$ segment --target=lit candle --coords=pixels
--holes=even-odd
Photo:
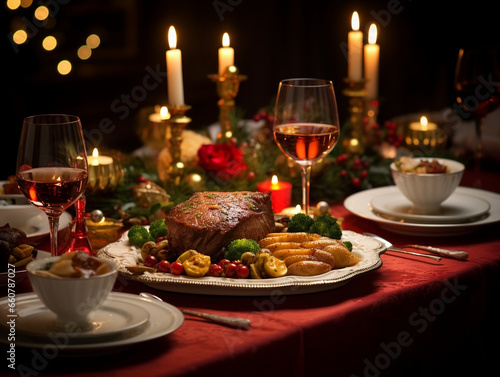
[[[150,122],[157,123],[161,123],[169,119],[170,119],[170,114],[167,107],[166,106],[162,106],[159,113],[156,112],[152,114],[150,114],[148,118]]]
[[[168,41],[170,49],[166,53],[167,70],[168,90],[169,104],[175,106],[184,105],[183,79],[182,78],[182,57],[181,50],[176,48],[177,46],[177,39],[175,29],[172,25],[168,31]]]
[[[296,214],[301,213],[306,213],[304,212],[306,211],[302,210],[301,205],[298,204],[294,207],[288,207],[282,210],[278,215],[292,217]],[[318,215],[318,209],[315,207],[309,207],[309,216],[313,217],[313,218]]]
[[[366,84],[366,98],[369,100],[373,100],[378,98],[378,85],[379,57],[380,49],[378,44],[376,44],[377,36],[377,29],[375,24],[372,24],[369,29],[368,44],[364,48],[365,65],[364,65]]]
[[[419,122],[414,122],[410,123],[406,140],[407,145],[411,147],[434,147],[443,145],[445,141],[444,135],[440,133],[438,127],[436,123],[429,122],[425,116],[422,116]]]
[[[354,12],[351,20],[351,24],[353,31],[348,32],[348,79],[352,81],[360,81],[362,78],[362,56],[363,36],[361,31],[359,31],[359,27],[360,23],[358,13]]]
[[[257,185],[257,191],[265,193],[271,192],[271,196],[273,212],[277,213],[290,206],[291,202],[292,189],[292,185],[287,182],[278,181],[277,175],[274,175],[270,181],[266,181],[262,182]]]
[[[410,128],[411,130],[420,131],[433,131],[437,129],[437,124],[435,123],[429,123],[427,118],[423,115],[420,119],[420,122],[414,122],[410,123]]]
[[[234,65],[234,49],[230,47],[230,42],[228,33],[224,33],[222,40],[222,46],[224,47],[219,48],[218,52],[219,62],[219,75],[223,75],[227,68]]]
[[[87,156],[88,164],[88,173],[87,190],[92,191],[106,190],[112,188],[116,183],[116,175],[113,163],[113,158],[108,156],[100,156],[97,148],[94,148],[92,156]]]
[[[105,156],[100,156],[97,148],[94,148],[93,151],[92,156],[87,156],[87,158],[89,166],[109,165],[113,163],[113,159],[111,157]]]

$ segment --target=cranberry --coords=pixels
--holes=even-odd
[[[171,270],[171,263],[166,260],[161,260],[159,264],[158,269],[160,272],[164,272],[169,273]]]
[[[144,265],[147,267],[153,267],[158,261],[156,257],[152,255],[147,255],[144,259]]]
[[[246,265],[242,264],[239,264],[237,267],[236,273],[239,278],[247,278],[249,274],[249,269]]]
[[[225,267],[223,266],[227,264],[231,262],[227,259],[223,259],[219,261],[218,264],[219,266],[223,267]]]
[[[170,268],[170,272],[175,275],[181,275],[184,269],[182,263],[177,261],[172,263]]]
[[[227,277],[234,277],[236,276],[237,264],[235,263],[229,263],[225,265],[224,272]]]
[[[222,275],[223,271],[223,267],[217,264],[211,264],[208,273],[209,276],[219,277]]]

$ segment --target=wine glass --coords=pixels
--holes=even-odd
[[[86,188],[87,180],[87,163],[86,152],[80,119],[72,115],[50,114],[52,115],[36,115],[24,119],[18,152],[16,177],[19,188],[29,202],[45,212],[49,220],[51,255],[55,257],[58,253],[57,242],[57,234],[60,215],[80,197]]]
[[[274,139],[284,154],[292,159],[301,167],[302,181],[302,204],[305,214],[309,215],[310,174],[313,165],[332,151],[338,141],[340,129],[336,100],[333,85],[331,81],[320,79],[299,78],[280,81],[276,102],[273,127]]]
[[[479,172],[481,163],[483,156],[482,136],[483,124],[485,116],[500,106],[500,69],[497,62],[496,50],[488,50],[484,49],[472,50],[460,49],[458,56],[455,74],[455,88],[457,101],[460,106],[457,110],[464,110],[461,114],[465,119],[472,118],[475,123],[475,148],[474,155],[476,172]]]

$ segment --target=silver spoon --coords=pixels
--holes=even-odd
[[[211,321],[217,323],[231,327],[245,330],[249,330],[251,324],[250,320],[244,318],[228,317],[212,314],[195,311],[183,309],[179,309],[182,313],[206,319]],[[145,292],[141,292],[140,296],[151,299],[154,299],[163,302],[161,298],[153,294]]]

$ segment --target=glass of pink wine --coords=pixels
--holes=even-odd
[[[16,177],[19,188],[29,202],[44,211],[48,217],[49,223],[51,256],[58,255],[57,237],[59,218],[64,211],[78,200],[85,190],[87,182],[87,164],[86,151],[80,119],[72,115],[50,114],[52,115],[36,115],[24,119],[18,152]]]
[[[313,165],[331,152],[339,139],[340,128],[335,94],[332,82],[327,80],[306,78],[298,78],[280,81],[276,102],[273,128],[274,138],[282,152],[297,163],[301,167],[302,181],[302,207],[306,215],[309,215],[310,174]]]

